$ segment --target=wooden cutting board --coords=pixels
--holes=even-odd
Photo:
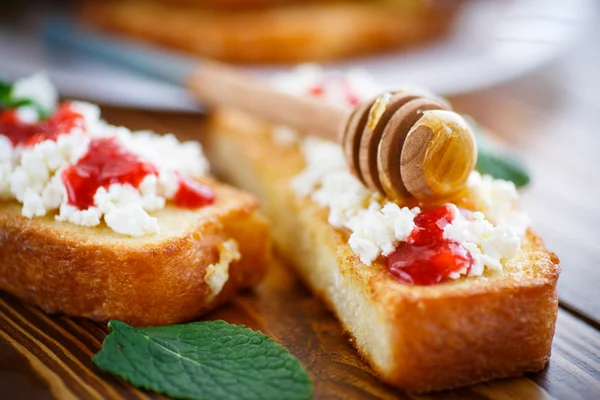
[[[208,315],[205,319],[223,319],[231,323],[244,325],[267,334],[283,345],[300,360],[314,379],[316,399],[394,399],[415,398],[498,399],[577,398],[576,393],[589,400],[599,393],[600,337],[595,331],[565,312],[560,311],[551,364],[545,371],[520,378],[498,381],[427,396],[408,396],[382,383],[377,379],[370,367],[361,360],[332,314],[306,289],[289,268],[280,261],[275,260],[265,281],[254,290],[242,293],[227,305]],[[127,383],[98,370],[90,359],[100,348],[106,333],[106,326],[86,319],[50,316],[0,291],[0,399],[41,399],[50,398],[73,399],[150,399],[163,397],[136,389]]]
[[[535,173],[534,184],[525,196],[526,208],[531,214],[550,248],[560,255],[564,268],[559,283],[560,308],[550,364],[544,371],[518,378],[492,382],[426,396],[409,396],[380,382],[371,369],[359,357],[333,315],[307,290],[286,265],[275,259],[265,281],[254,290],[240,294],[231,302],[205,317],[246,325],[270,335],[299,359],[314,379],[316,399],[489,399],[600,399],[600,318],[599,295],[600,270],[597,264],[600,254],[597,237],[600,220],[597,203],[600,194],[597,183],[598,163],[597,117],[600,109],[596,94],[600,89],[600,79],[597,73],[598,53],[584,47],[580,58],[553,72],[547,71],[505,87],[484,93],[453,99],[456,109],[470,114],[497,133],[510,148],[522,156]],[[65,399],[154,399],[163,397],[136,389],[124,382],[97,369],[90,359],[100,348],[106,333],[105,325],[82,319],[47,315],[0,291],[0,400]],[[104,108],[102,113],[109,122],[137,129],[153,129],[159,132],[176,132],[185,138],[198,137],[200,130],[198,116]],[[585,93],[593,94],[594,101],[585,101]],[[599,31],[590,42],[600,43]]]

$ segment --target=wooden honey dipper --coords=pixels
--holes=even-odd
[[[413,197],[419,200],[446,198],[458,192],[465,184],[470,173],[475,167],[477,155],[475,138],[466,121],[439,100],[407,91],[389,92],[349,110],[311,98],[298,97],[277,91],[259,80],[220,63],[205,63],[192,75],[189,86],[193,93],[206,105],[235,107],[269,121],[290,126],[301,132],[313,134],[329,140],[340,142],[351,170],[366,186],[379,192],[394,200],[405,200]]]

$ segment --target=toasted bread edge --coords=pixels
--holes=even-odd
[[[449,30],[462,1],[447,1],[442,5],[431,6],[426,1],[414,8],[392,7],[385,3],[357,2],[326,4],[304,4],[252,10],[233,11],[213,10],[154,2],[127,1],[123,2],[91,1],[87,0],[80,5],[78,15],[82,21],[98,28],[222,61],[238,63],[283,63],[333,60],[402,48],[440,36]]]
[[[258,196],[267,215],[278,223],[273,227],[273,239],[281,253],[292,262],[301,277],[328,305],[336,314],[362,356],[386,382],[412,392],[425,392],[453,388],[497,378],[517,376],[542,369],[549,359],[558,306],[556,285],[560,269],[557,257],[546,250],[541,239],[531,231],[526,236],[521,254],[505,266],[505,274],[470,278],[431,287],[410,287],[392,282],[384,267],[375,265],[368,269],[362,266],[347,244],[347,234],[330,226],[326,219],[326,210],[307,199],[298,199],[289,188],[289,179],[302,168],[303,162],[297,148],[281,148],[273,144],[266,126],[226,110],[218,113],[213,117],[205,145],[213,166],[226,179]],[[218,161],[236,159],[235,165]]]
[[[59,313],[102,321],[117,319],[136,325],[165,325],[190,320],[226,301],[241,288],[250,287],[259,282],[265,274],[270,251],[268,223],[256,210],[258,206],[255,199],[240,191],[215,184],[218,189],[217,195],[228,197],[225,205],[216,207],[211,217],[204,216],[176,235],[143,241],[121,236],[113,240],[105,240],[94,235],[94,228],[81,228],[82,232],[70,224],[52,222],[51,217],[28,219],[20,215],[20,206],[15,203],[1,203],[0,208],[0,288],[34,304],[49,313]],[[205,280],[208,266],[219,262],[221,244],[231,238],[236,241],[241,258],[229,264],[229,278],[219,293],[213,293]]]

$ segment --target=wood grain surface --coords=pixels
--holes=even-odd
[[[244,292],[229,304],[208,315],[205,319],[223,319],[236,324],[242,324],[267,334],[283,345],[302,362],[314,379],[316,399],[440,399],[445,398],[468,399],[550,398],[591,399],[594,393],[600,393],[600,335],[592,328],[561,310],[554,344],[552,362],[543,373],[482,384],[463,389],[424,396],[409,396],[381,383],[366,364],[360,359],[335,318],[298,280],[288,267],[275,260],[265,281],[253,291]],[[100,349],[106,330],[105,326],[83,319],[48,316],[34,307],[26,305],[10,295],[2,294],[0,301],[0,398],[13,399],[53,398],[76,399],[129,398],[133,399],[162,398],[157,395],[140,391],[114,377],[100,372],[91,361],[91,356]]]
[[[521,156],[533,172],[533,184],[523,192],[523,203],[550,249],[557,252],[562,261],[563,272],[559,281],[560,309],[551,362],[545,371],[520,378],[492,382],[463,389],[424,396],[408,396],[381,383],[357,355],[338,323],[324,307],[297,279],[291,270],[276,259],[265,282],[254,290],[243,293],[229,304],[208,315],[207,319],[220,319],[262,330],[290,350],[310,372],[315,382],[315,398],[320,399],[547,399],[600,399],[600,254],[600,167],[598,121],[600,114],[600,50],[600,29],[596,29],[563,60],[515,82],[479,93],[452,98],[456,110],[470,114],[494,132],[507,149]],[[114,377],[101,373],[89,360],[98,351],[106,332],[105,326],[86,320],[47,315],[0,291],[0,399],[102,399],[107,398],[156,399],[162,396],[138,390]],[[163,132],[174,132],[185,138],[198,138],[201,134],[202,117],[187,114],[155,113],[106,107],[103,114],[111,122],[139,129],[148,128]]]

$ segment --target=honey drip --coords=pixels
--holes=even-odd
[[[374,102],[369,111],[369,115],[367,125],[369,129],[374,130],[380,120],[388,105],[391,99],[392,93],[386,92],[376,98]]]
[[[449,195],[440,197],[435,197],[435,196],[424,199],[409,198],[409,199],[396,200],[395,203],[402,207],[406,207],[411,208],[418,207],[422,210],[430,210],[444,205],[445,204],[450,203],[454,204],[459,208],[472,211],[476,211],[481,208],[481,205],[477,203],[473,194],[465,184],[461,189]]]
[[[418,121],[418,125],[427,127],[432,131],[433,136],[426,149],[422,164],[422,168],[426,182],[435,197],[448,198],[453,197],[464,188],[469,175],[476,163],[476,147],[474,137],[465,121],[459,116],[453,112],[441,110],[423,112],[423,117]]]

